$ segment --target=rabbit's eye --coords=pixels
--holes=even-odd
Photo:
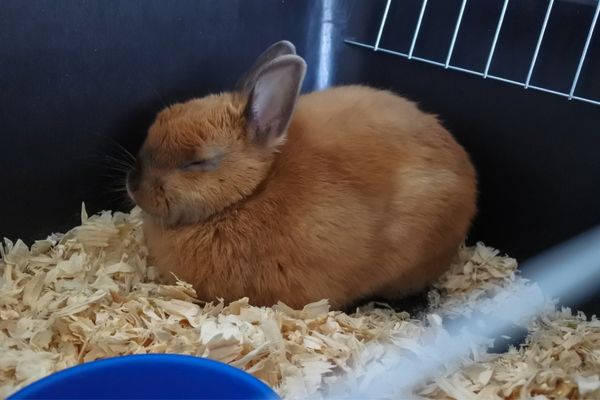
[[[219,164],[221,157],[212,157],[214,158],[199,160],[195,160],[189,161],[183,164],[179,167],[181,170],[188,171],[211,171],[217,168]]]

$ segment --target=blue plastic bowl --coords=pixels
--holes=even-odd
[[[246,372],[219,362],[207,359],[183,355],[150,354],[146,355],[134,355],[105,359],[80,365],[61,371],[35,382],[12,395],[9,399],[136,399],[277,399],[277,395],[265,384]]]

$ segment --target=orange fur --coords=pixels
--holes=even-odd
[[[440,124],[435,117],[421,112],[415,104],[388,92],[360,86],[346,86],[300,96],[285,140],[276,150],[253,143],[246,136],[245,95],[226,93],[168,107],[159,114],[140,153],[143,171],[139,188],[130,194],[145,212],[144,229],[151,257],[167,278],[172,274],[193,284],[200,298],[210,300],[220,296],[228,302],[247,295],[255,305],[271,305],[279,300],[296,307],[327,297],[334,307],[344,307],[359,299],[377,295],[396,298],[421,290],[444,271],[464,239],[476,210],[476,178],[474,169],[465,151]],[[216,170],[199,172],[181,171],[176,167],[191,157],[203,157],[216,151],[224,155]]]

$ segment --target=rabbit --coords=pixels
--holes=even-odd
[[[159,112],[126,179],[129,196],[143,210],[143,230],[151,259],[168,282],[176,278],[191,283],[201,300],[225,299],[226,303],[247,296],[255,306],[270,306],[280,301],[295,308],[326,298],[332,307],[341,309],[369,296],[394,300],[422,291],[448,268],[468,232],[476,212],[477,178],[469,156],[433,115],[425,114],[412,102],[390,92],[364,86],[341,86],[299,96],[307,65],[290,42],[281,41],[267,49],[238,84],[236,90],[172,105]]]

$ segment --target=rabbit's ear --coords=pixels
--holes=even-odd
[[[306,65],[301,57],[294,55],[286,55],[279,57],[263,67],[258,73],[256,80],[249,94],[246,111],[248,135],[252,141],[258,144],[268,146],[275,146],[281,143],[293,114],[305,73]]]
[[[287,55],[295,55],[296,51],[295,47],[290,41],[279,41],[271,46],[261,54],[249,70],[238,82],[236,86],[237,90],[243,92],[249,92],[252,88],[261,69],[263,67],[268,63],[280,56]]]

